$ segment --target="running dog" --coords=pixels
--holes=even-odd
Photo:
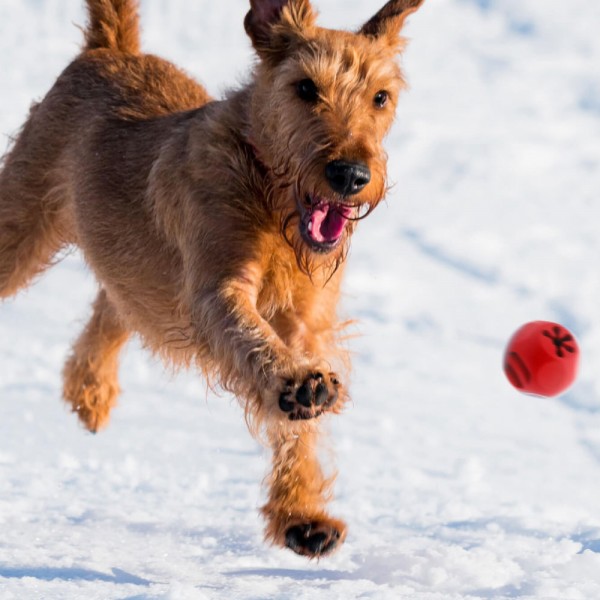
[[[252,433],[267,439],[273,451],[272,471],[268,478],[268,500],[263,509],[267,540],[311,558],[328,554],[344,542],[347,525],[325,512],[333,481],[322,472],[316,450],[320,422],[326,413],[339,413],[348,397],[342,382],[347,364],[336,311],[345,258],[356,223],[376,207],[386,193],[386,154],[381,143],[391,125],[404,80],[396,58],[405,43],[400,33],[407,16],[417,10],[423,0],[390,0],[355,33],[319,28],[310,0],[252,0],[243,25],[258,57],[246,84],[216,101],[198,84],[171,63],[140,51],[136,0],[87,0],[89,19],[83,50],[61,75],[45,98],[35,106],[3,162],[0,174],[0,299],[10,296],[31,283],[66,246],[78,246],[100,284],[91,319],[76,342],[64,369],[64,397],[86,428],[95,432],[106,424],[119,392],[117,357],[131,334],[138,333],[148,348],[174,367],[197,367],[212,385],[234,393],[242,405]]]

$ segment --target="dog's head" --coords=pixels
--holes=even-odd
[[[260,59],[252,89],[250,137],[259,159],[271,174],[274,186],[274,204],[282,216],[282,230],[285,237],[295,249],[299,264],[307,270],[316,262],[337,264],[344,256],[348,241],[357,220],[372,210],[382,199],[386,191],[386,154],[382,146],[383,139],[392,123],[399,94],[405,84],[396,58],[403,45],[400,31],[407,16],[418,8],[424,0],[391,0],[356,33],[324,29],[316,25],[315,15],[309,0],[250,0],[251,8],[245,19],[245,28]]]

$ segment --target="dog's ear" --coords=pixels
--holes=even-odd
[[[290,50],[296,40],[303,38],[306,31],[314,26],[316,17],[309,0],[250,0],[251,9],[247,14],[244,21],[245,29],[259,55],[264,58],[277,59]]]
[[[364,35],[376,37],[387,36],[393,40],[397,38],[406,18],[420,7],[424,0],[391,0],[368,21],[358,32]]]

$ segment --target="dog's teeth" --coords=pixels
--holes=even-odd
[[[308,231],[311,232],[312,232],[313,225],[312,221],[309,221],[308,226]]]

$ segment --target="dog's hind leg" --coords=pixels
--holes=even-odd
[[[118,360],[120,351],[130,335],[129,331],[125,328],[108,298],[105,291],[101,290],[96,298],[91,319],[73,347],[73,351],[66,363],[63,371],[64,383],[64,397],[87,429],[95,432],[107,424],[112,407],[116,404],[116,400],[120,390],[118,382]]]
[[[50,265],[54,256],[67,243],[61,231],[61,209],[57,206],[50,206],[47,195],[45,206],[38,200],[27,196],[20,190],[6,183],[6,179],[3,172],[0,176],[0,299],[11,296],[29,284],[33,279]]]
[[[33,134],[31,123],[28,121],[11,152],[4,157],[0,175],[0,299],[13,295],[31,282],[33,278],[50,265],[55,254],[70,242],[72,237],[65,184],[57,179],[58,170],[52,170],[53,160],[46,152],[40,152],[40,143]]]
[[[342,544],[346,535],[346,524],[331,517],[325,511],[325,505],[331,496],[330,489],[333,482],[333,476],[326,479],[317,459],[317,430],[310,425],[299,433],[287,433],[281,430],[271,434],[271,443],[273,450],[273,469],[268,481],[269,487],[268,503],[262,508],[262,512],[267,521],[266,538],[278,545],[287,547],[299,554],[313,559],[330,553]]]

